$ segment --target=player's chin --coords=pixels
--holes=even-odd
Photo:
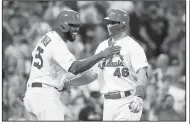
[[[76,40],[76,36],[72,36],[71,40],[69,41],[74,42]]]
[[[74,33],[72,35],[72,40],[75,41],[77,35],[78,34]]]

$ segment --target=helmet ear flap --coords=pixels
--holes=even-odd
[[[60,29],[62,32],[68,32],[70,29],[70,25],[69,27],[68,23],[63,23],[59,26],[61,26]]]

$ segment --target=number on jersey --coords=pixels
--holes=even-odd
[[[41,69],[43,66],[43,60],[42,55],[44,51],[44,49],[42,47],[38,46],[37,48],[37,52],[39,52],[35,55],[35,59],[37,59],[41,62],[34,62],[33,66],[39,69]],[[49,36],[45,35],[42,39],[41,42],[45,47],[51,42],[51,38],[50,40]]]
[[[119,79],[121,76],[126,77],[129,75],[129,71],[128,68],[124,68],[120,69],[121,68],[116,68],[116,69],[113,75],[118,77]]]
[[[43,66],[43,60],[41,55],[42,55],[44,51],[39,45],[37,48],[38,53],[35,55],[35,59],[39,59],[41,61],[39,62],[34,62],[33,66],[39,68],[37,69],[41,69]]]

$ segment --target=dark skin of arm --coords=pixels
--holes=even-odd
[[[75,78],[71,80],[69,80],[69,79],[65,81],[64,86],[62,90],[62,91],[67,90],[69,90],[73,88],[74,87],[83,86],[81,85],[86,85],[92,82],[96,79],[98,75],[91,70],[88,70],[88,71],[84,73],[84,74],[79,77]]]
[[[68,71],[76,75],[85,71],[89,69],[94,66],[97,62],[104,58],[108,58],[119,52],[121,48],[120,46],[112,46],[114,47],[109,47],[97,54],[93,56],[86,59],[74,61],[70,67]]]

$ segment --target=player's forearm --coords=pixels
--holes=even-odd
[[[93,73],[92,73],[89,71],[88,71],[81,76],[71,80],[72,85],[75,87],[75,86],[79,86],[86,85],[92,82],[97,78],[97,74]]]
[[[76,75],[85,71],[91,68],[92,67],[99,61],[103,58],[101,55],[101,53],[97,54],[89,58],[82,60],[78,60],[72,63],[71,67],[69,68],[69,72],[70,72]]]
[[[99,61],[104,58],[108,58],[114,55],[114,54],[118,54],[121,49],[121,47],[119,46],[111,46],[113,47],[109,47],[95,55],[91,57],[84,60],[81,60],[73,62],[71,66],[68,71],[76,75],[77,74],[81,73],[89,69],[93,66]]]
[[[136,90],[136,94],[134,94],[142,98],[143,100],[145,98],[146,84],[148,80],[147,69],[145,68],[143,68],[139,70],[138,73],[138,77]]]
[[[89,70],[90,71],[88,71],[79,77],[77,77],[71,80],[68,80],[65,82],[63,90],[68,90],[74,87],[85,85],[86,85],[92,82],[97,78],[97,74],[96,74]]]

